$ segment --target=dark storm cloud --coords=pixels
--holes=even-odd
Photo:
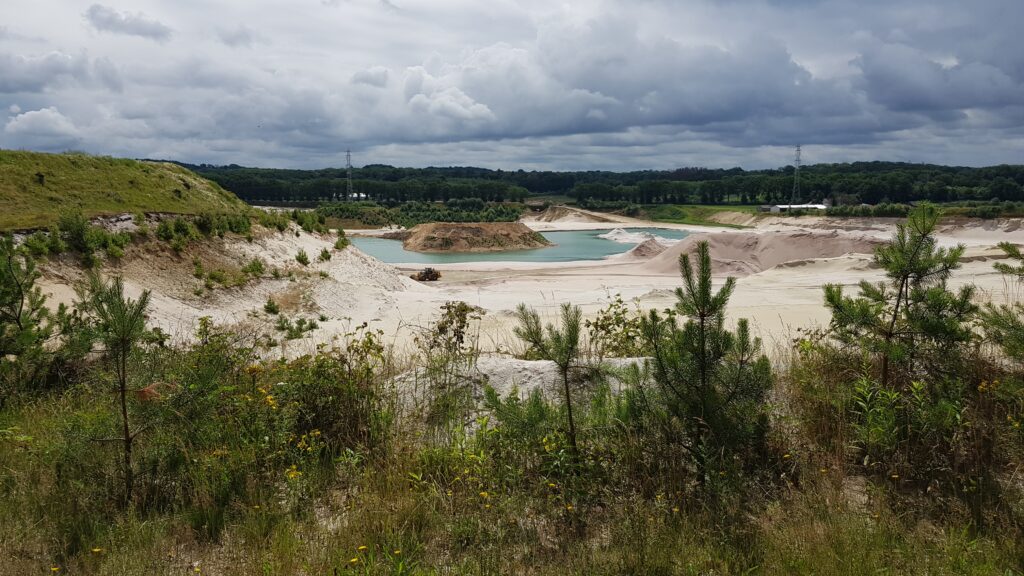
[[[727,0],[573,0],[562,4],[535,0],[412,0],[228,1],[212,3],[139,0],[126,7],[95,4],[84,11],[88,24],[106,35],[87,34],[51,0],[11,0],[16,17],[5,23],[18,37],[0,30],[0,109],[14,109],[0,134],[2,146],[79,146],[96,152],[198,161],[290,166],[337,164],[349,147],[365,162],[614,169],[706,165],[776,166],[788,162],[793,144],[803,143],[812,162],[883,158],[961,163],[1021,162],[1024,156],[1024,41],[1017,29],[1024,16],[1024,3],[1014,0],[987,0],[969,4],[951,0]],[[152,16],[174,13],[175,31]],[[157,40],[146,44],[128,36]]]
[[[162,42],[169,40],[172,34],[172,29],[158,21],[147,18],[141,14],[122,13],[110,7],[98,4],[92,4],[87,10],[84,15],[88,22],[98,31],[138,36]]]

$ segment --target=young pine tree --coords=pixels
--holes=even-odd
[[[679,259],[684,286],[676,290],[677,300],[675,311],[687,319],[681,327],[674,316],[664,318],[653,310],[642,321],[643,337],[652,361],[652,374],[667,414],[679,427],[675,439],[689,456],[702,483],[716,463],[726,465],[725,459],[745,454],[756,455],[766,432],[766,417],[763,404],[772,382],[770,366],[762,352],[760,339],[752,337],[746,319],[739,320],[735,333],[724,327],[726,306],[735,286],[735,280],[729,277],[717,292],[713,288],[709,246],[706,241],[698,243],[696,270],[687,254]]]
[[[967,285],[955,293],[949,290],[946,283],[952,271],[958,268],[964,249],[962,245],[951,248],[940,248],[934,235],[939,215],[932,205],[922,205],[911,212],[906,223],[900,224],[891,242],[877,249],[873,260],[886,272],[887,280],[876,283],[861,281],[859,297],[848,297],[839,285],[824,286],[826,304],[832,313],[831,333],[840,343],[858,346],[878,358],[880,384],[884,388],[889,387],[893,379],[893,367],[898,364],[906,377],[916,366],[925,368],[939,364],[948,364],[958,358],[962,345],[970,341],[972,334],[969,323],[978,308],[972,303],[974,288]]]
[[[1024,305],[1018,302],[999,305],[988,304],[981,314],[983,326],[987,337],[998,345],[1008,358],[1024,365]],[[995,268],[1000,272],[1009,277],[1019,281],[1024,279],[1024,255],[1017,246],[1007,243],[1002,243],[998,245],[1015,264],[996,263]]]
[[[132,501],[134,481],[134,471],[132,459],[133,442],[142,429],[133,431],[129,421],[128,398],[128,361],[134,349],[146,332],[146,314],[150,300],[150,291],[144,291],[136,301],[125,296],[123,279],[116,277],[105,283],[98,274],[92,273],[89,278],[82,305],[94,318],[98,335],[105,347],[105,352],[114,364],[121,422],[121,439],[123,450],[124,502],[127,507]]]
[[[515,335],[528,344],[532,353],[543,359],[553,361],[558,368],[562,380],[564,400],[567,412],[568,426],[568,435],[574,459],[579,463],[579,452],[570,385],[570,372],[576,365],[580,351],[581,318],[583,313],[579,307],[566,303],[561,305],[561,325],[559,329],[550,323],[543,329],[538,313],[522,304],[516,309],[519,325],[514,329]]]
[[[46,351],[44,345],[53,332],[44,296],[35,283],[39,276],[32,258],[16,249],[11,236],[2,236],[0,240],[0,406],[17,388],[24,388],[35,383],[46,369]]]

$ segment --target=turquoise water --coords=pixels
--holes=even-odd
[[[382,261],[389,263],[444,264],[451,263],[504,261],[519,262],[563,262],[585,260],[599,260],[608,256],[625,252],[634,247],[636,243],[623,243],[596,237],[609,230],[585,230],[579,231],[543,232],[543,234],[554,246],[538,249],[488,253],[422,253],[403,250],[401,241],[364,237],[351,237],[352,243],[362,251]],[[688,235],[686,231],[655,228],[630,228],[628,232],[647,232],[667,239],[681,239]]]

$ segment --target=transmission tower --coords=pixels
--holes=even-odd
[[[791,195],[790,204],[791,208],[795,203],[800,194],[800,183],[801,153],[801,145],[797,145],[795,149],[794,174],[793,187]]]
[[[351,159],[351,151],[347,149],[346,154],[347,184],[347,199],[352,201],[353,197],[353,169]]]

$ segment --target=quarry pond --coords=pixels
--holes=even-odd
[[[647,239],[654,237],[664,244],[674,243],[686,237],[688,233],[682,230],[655,228],[630,228],[610,230],[588,230],[543,232],[544,236],[555,245],[549,247],[529,250],[515,250],[502,252],[424,253],[405,250],[401,241],[371,237],[352,236],[351,241],[359,250],[386,263],[433,264],[446,264],[472,262],[536,262],[540,263],[600,260],[609,256],[625,252]]]

